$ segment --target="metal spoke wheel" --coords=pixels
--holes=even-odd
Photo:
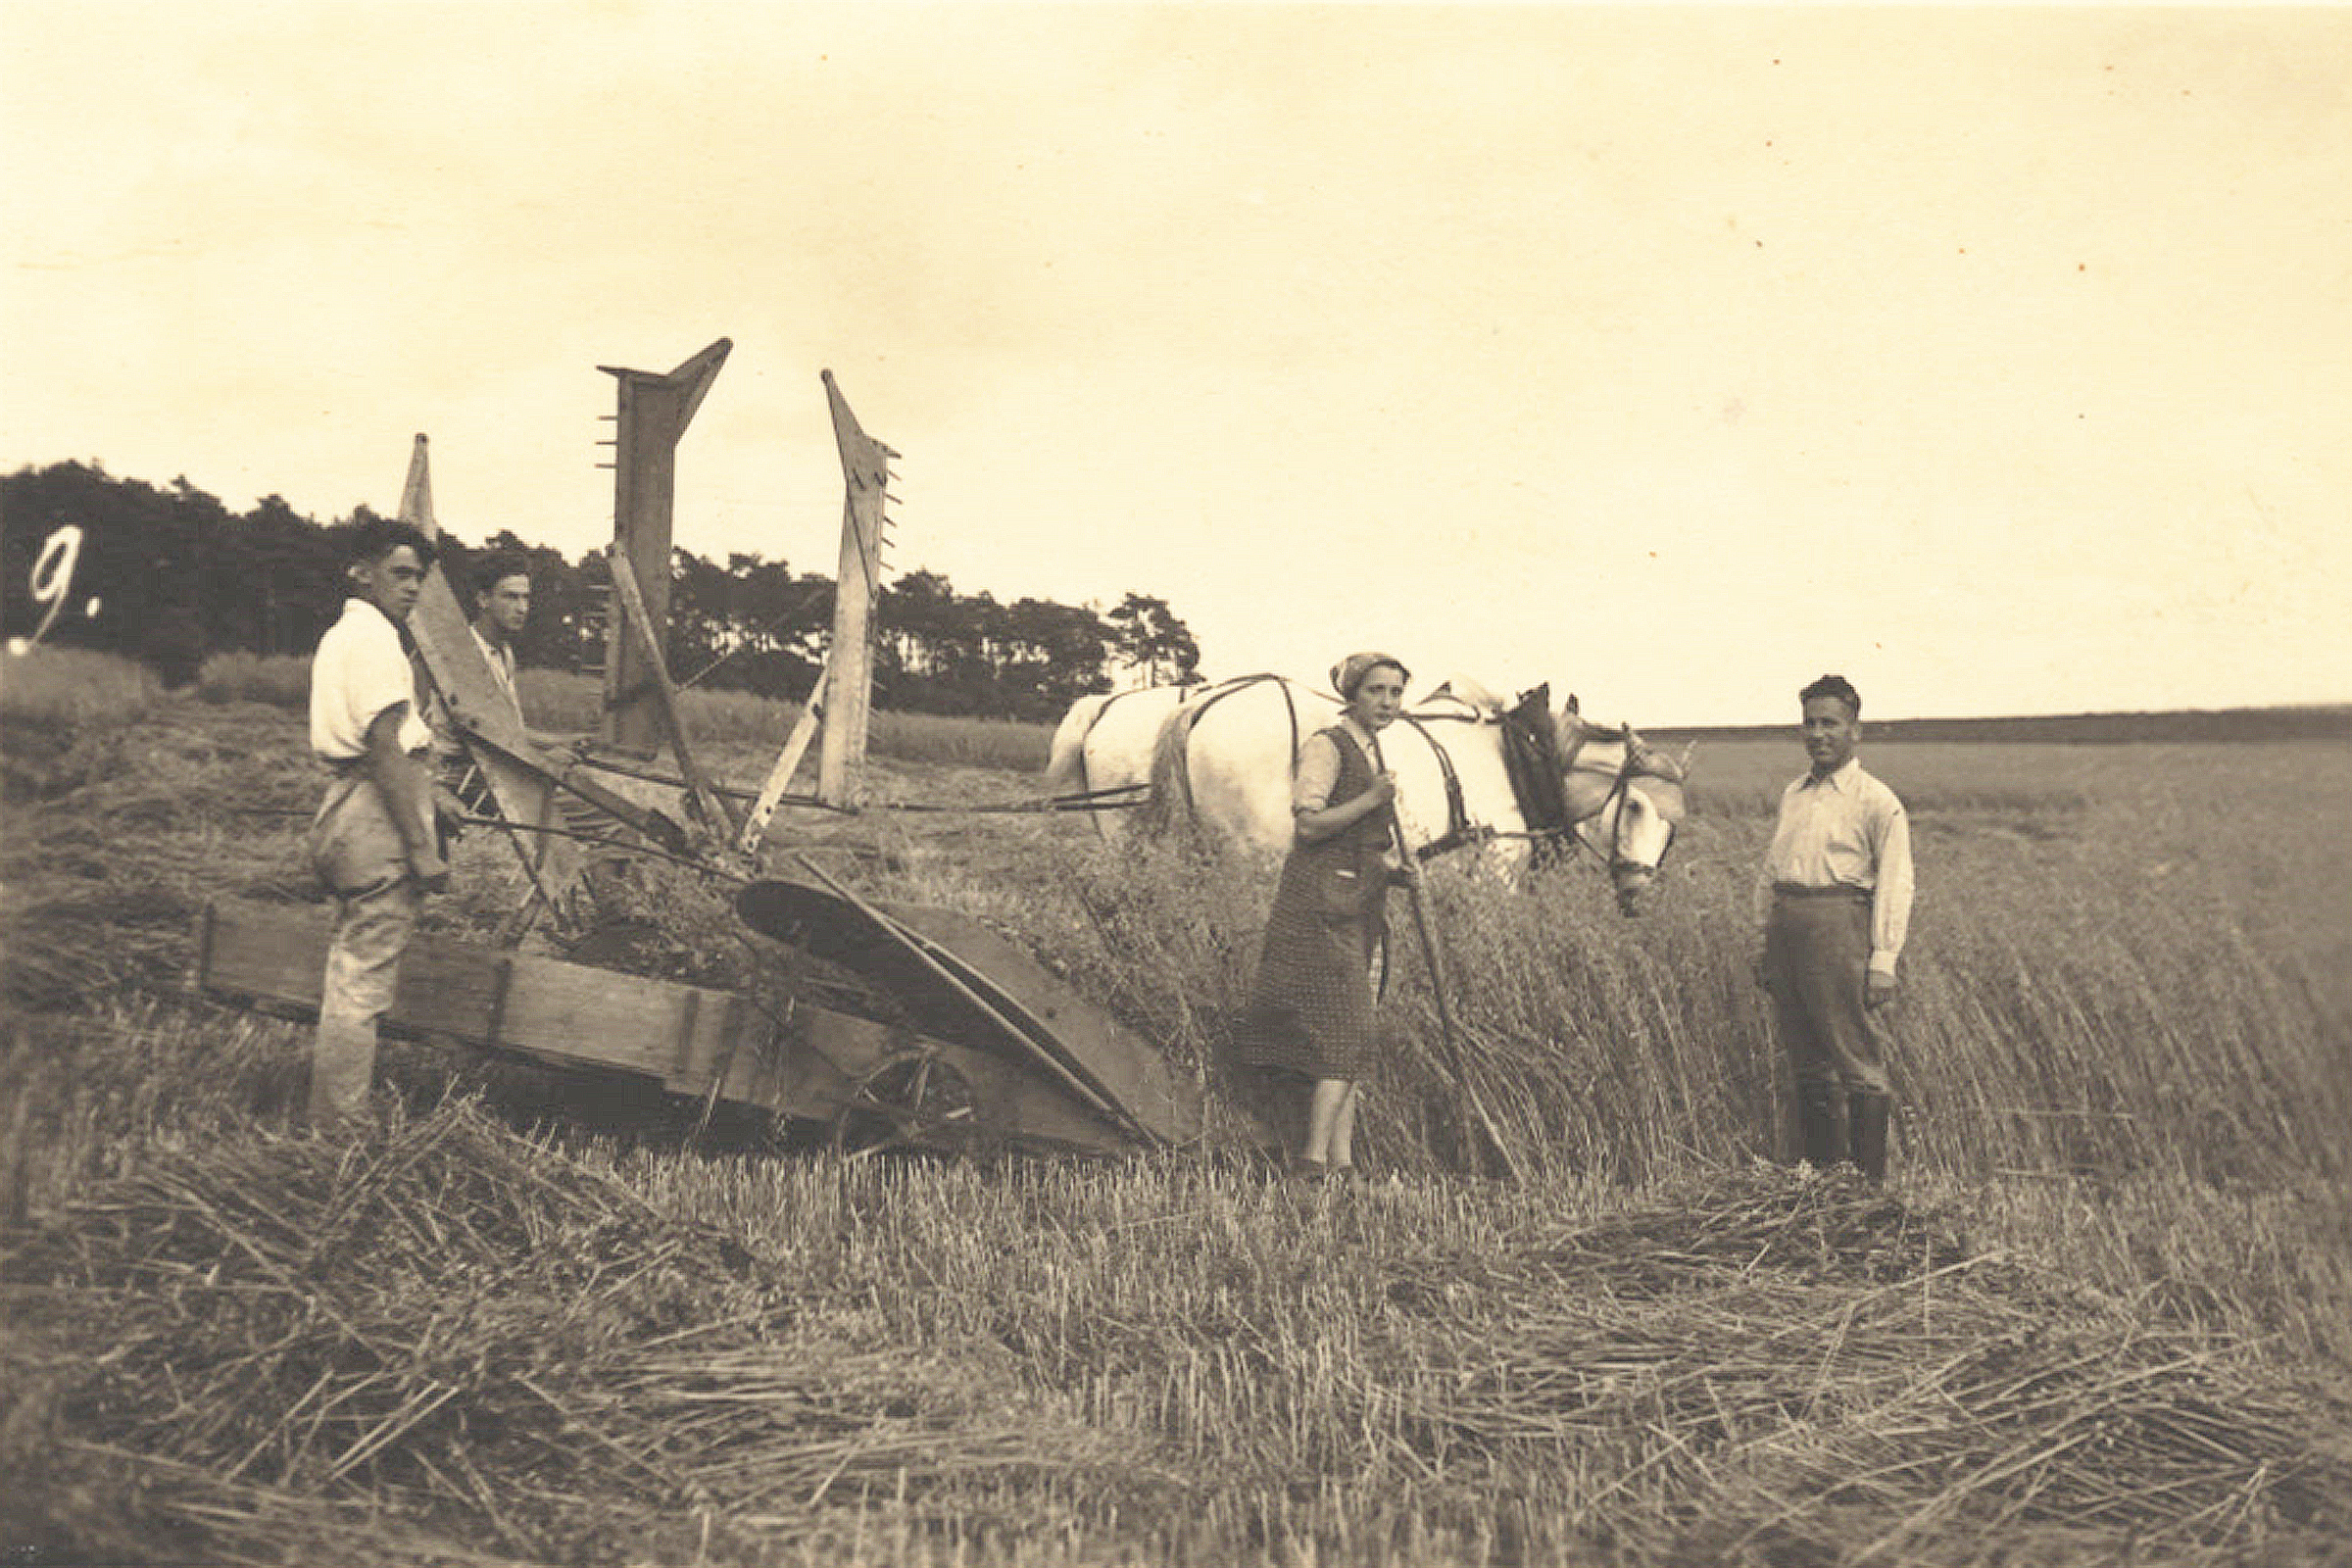
[[[858,1079],[834,1119],[830,1143],[835,1154],[853,1158],[888,1151],[912,1152],[949,1156],[960,1155],[971,1149],[980,1131],[974,1098],[963,1076],[933,1050],[909,1049],[889,1054]]]

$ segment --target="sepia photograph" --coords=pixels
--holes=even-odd
[[[1298,2],[1295,0],[0,0],[0,1565],[1873,1568],[2344,1563],[2352,1522],[2352,7]]]

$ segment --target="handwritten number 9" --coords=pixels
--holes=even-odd
[[[65,602],[77,562],[83,536],[81,527],[65,524],[49,535],[31,570],[29,581],[30,594],[35,604],[45,607],[45,614],[29,642],[37,644],[51,628]]]

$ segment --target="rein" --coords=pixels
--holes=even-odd
[[[1489,712],[1457,698],[1465,710],[1440,713],[1400,713],[1398,717],[1423,738],[1439,763],[1447,798],[1447,831],[1412,852],[1424,861],[1453,851],[1500,839],[1541,842],[1561,836],[1568,829],[1543,820],[1548,813],[1531,797],[1514,770],[1507,766],[1512,731],[1509,714]],[[1427,727],[1433,723],[1466,723],[1474,726],[1493,725],[1500,729],[1506,757],[1506,774],[1524,820],[1536,824],[1528,829],[1509,830],[1470,821],[1460,779],[1448,753]]]
[[[1469,820],[1460,779],[1448,754],[1429,731],[1421,717],[1399,712],[1398,718],[1410,727],[1428,746],[1438,761],[1446,795],[1447,828],[1443,836],[1415,853],[1424,860],[1457,846],[1471,842],[1475,830]],[[1439,718],[1453,718],[1457,721],[1479,722],[1476,718],[1462,719],[1454,715],[1430,715]]]

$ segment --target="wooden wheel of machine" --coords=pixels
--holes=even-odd
[[[856,1158],[882,1152],[906,1152],[957,1157],[971,1150],[980,1132],[975,1099],[963,1075],[935,1051],[917,1048],[890,1054],[858,1080],[833,1120],[830,1145],[837,1155]]]

